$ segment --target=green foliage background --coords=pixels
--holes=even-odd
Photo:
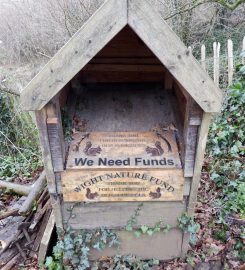
[[[41,160],[40,156],[38,135],[35,127],[29,114],[22,112],[18,109],[18,100],[17,100],[9,95],[0,92],[0,109],[1,107],[0,116],[0,178],[9,180],[18,177],[30,177],[33,171],[37,170],[41,165]]]

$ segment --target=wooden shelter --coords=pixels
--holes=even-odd
[[[209,126],[212,114],[220,110],[223,95],[189,51],[147,0],[107,0],[97,11],[21,92],[21,102],[24,110],[35,111],[37,124],[39,131],[45,169],[57,227],[62,228],[68,224],[75,229],[106,227],[118,231],[122,242],[120,250],[121,255],[132,253],[145,258],[168,259],[182,255],[187,251],[188,236],[177,228],[177,220],[184,211],[193,214]],[[135,227],[146,225],[150,227],[160,220],[173,227],[168,233],[136,238],[124,229],[138,204],[143,201],[143,206]],[[64,140],[69,129],[73,129],[72,140]],[[109,248],[103,254],[112,255],[119,251]],[[75,217],[68,220],[70,213],[66,210],[72,206]],[[94,259],[102,254],[93,253]],[[65,124],[67,129],[62,128],[62,119]]]

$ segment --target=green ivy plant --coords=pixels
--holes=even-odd
[[[194,218],[192,217],[187,213],[183,213],[178,219],[178,227],[185,232],[190,233],[190,243],[194,245],[197,241],[197,237],[196,235],[197,233],[200,229],[200,224],[194,221]]]
[[[63,266],[67,269],[71,269],[84,270],[91,266],[90,265],[89,256],[92,249],[95,249],[101,251],[106,247],[119,246],[119,241],[118,237],[116,233],[110,230],[103,228],[92,230],[81,230],[78,232],[68,227],[65,232],[59,235],[59,239],[56,245],[53,249],[53,257],[47,257],[44,265],[49,270],[59,270],[64,269]]]
[[[112,258],[110,258],[107,260],[99,262],[96,262],[92,268],[92,270],[106,269],[111,270],[146,270],[153,269],[153,267],[159,264],[159,261],[155,259],[147,260],[143,260],[140,258],[133,255],[127,255],[123,256],[119,255],[117,255]]]
[[[234,82],[227,91],[224,104],[221,113],[215,117],[213,124],[211,125],[207,151],[207,157],[209,161],[207,168],[214,183],[215,191],[217,195],[212,205],[216,211],[216,218],[212,221],[218,229],[214,231],[214,237],[219,240],[225,242],[230,238],[234,236],[234,243],[232,247],[234,257],[245,261],[245,248],[243,243],[245,238],[244,233],[244,227],[240,224],[236,224],[236,222],[245,218],[245,173],[244,169],[245,159],[245,66],[239,65],[237,68],[236,78]]]
[[[139,236],[146,235],[151,236],[156,233],[161,231],[164,233],[168,232],[171,228],[171,226],[167,224],[164,224],[162,220],[159,221],[155,223],[156,224],[152,227],[146,226],[148,225],[143,225],[138,229],[134,229],[134,225],[135,226],[137,222],[137,218],[140,214],[141,208],[142,210],[143,203],[140,203],[135,210],[133,214],[129,219],[125,228],[127,232],[133,232],[136,237],[141,237]]]

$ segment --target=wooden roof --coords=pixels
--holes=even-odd
[[[31,81],[21,93],[21,102],[23,110],[40,110],[97,54],[97,53],[128,24],[132,29],[143,41],[169,71],[183,88],[186,90],[205,112],[219,112],[222,101],[222,92],[204,70],[175,33],[158,13],[152,7],[147,0],[107,0],[78,31],[59,51]]]

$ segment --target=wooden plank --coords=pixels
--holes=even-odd
[[[92,260],[97,260],[103,256],[114,256],[119,254],[122,255],[134,254],[134,255],[146,260],[154,258],[161,260],[170,260],[177,257],[181,257],[182,237],[182,231],[178,229],[172,229],[165,234],[161,232],[157,233],[152,236],[143,235],[137,238],[132,233],[124,231],[119,231],[118,234],[121,243],[118,248],[107,248],[101,251],[92,250],[90,258]]]
[[[50,148],[51,158],[54,171],[55,172],[63,171],[64,169],[64,164],[63,166],[64,160],[64,154],[63,143],[64,141],[62,127],[60,122],[61,120],[60,116],[59,119],[57,113],[57,108],[56,104],[52,103],[50,103],[46,106],[47,110],[47,130]]]
[[[52,211],[49,218],[45,229],[41,240],[40,246],[38,252],[38,260],[39,264],[43,263],[46,257],[47,252],[49,244],[51,237],[52,234],[54,229],[55,223],[55,218]]]
[[[121,57],[136,58],[134,57],[141,58],[145,58],[154,57],[154,54],[152,52],[144,43],[135,33],[131,28],[127,25],[103,48],[96,56],[96,58],[114,57],[115,58]],[[160,63],[159,59],[157,63]]]
[[[164,132],[94,132],[89,133],[77,132],[73,135],[73,140],[70,146],[67,161],[67,169],[100,169],[111,168],[115,169],[128,168],[145,168],[172,169],[181,168],[178,149],[173,131],[166,131]]]
[[[135,72],[129,72],[125,71],[117,72],[102,71],[98,72],[88,71],[84,71],[82,70],[79,75],[81,81],[87,83],[133,83],[154,82],[152,83],[158,82],[162,82],[163,84],[164,78],[164,74],[159,72],[143,72],[139,71]]]
[[[192,215],[193,215],[196,202],[197,193],[201,176],[201,170],[202,168],[205,151],[210,122],[211,122],[212,114],[208,113],[204,113],[203,116],[202,123],[200,127],[199,135],[197,144],[197,148],[195,160],[195,164],[193,178],[192,182],[190,196],[189,195],[188,213]]]
[[[168,72],[165,72],[164,81],[164,89],[168,91],[172,90],[173,84],[173,79],[172,75]]]
[[[53,168],[51,155],[49,142],[48,137],[47,122],[46,124],[47,118],[47,112],[45,106],[42,110],[38,111],[35,112],[36,117],[36,121],[39,133],[40,145],[42,152],[43,159],[47,182],[49,192],[51,197],[51,201],[52,207],[54,211],[56,222],[57,227],[62,229],[63,227],[61,211],[61,206],[59,201],[59,197],[57,197],[57,190],[55,176]]]
[[[171,93],[167,93],[163,88],[163,83],[141,83],[101,84],[85,85],[81,84],[77,84],[77,91],[71,95],[74,96],[77,92],[76,99],[77,103],[75,115],[79,120],[82,123],[86,124],[85,129],[86,132],[100,131],[105,132],[115,132],[132,131],[141,132],[153,130],[157,126],[167,127],[172,123],[174,123],[173,114],[174,110],[171,105],[170,100]]]
[[[62,207],[64,223],[75,229],[93,229],[103,227],[114,229],[120,229],[125,227],[129,219],[133,215],[139,204],[138,202],[108,202],[90,203],[86,204],[82,203],[74,205],[74,203],[62,202]],[[181,202],[144,202],[134,227],[137,228],[144,224],[150,227],[152,227],[161,220],[166,224],[176,227],[178,223],[177,219],[182,213],[186,211],[186,201],[184,200]],[[73,206],[74,206],[72,213],[68,210]]]
[[[183,198],[183,193],[184,179],[182,170],[155,170],[151,169],[145,170],[112,170],[109,169],[105,170],[95,170],[91,171],[87,170],[67,170],[61,174],[62,182],[62,192],[64,201],[81,202],[81,201],[85,202],[126,201],[181,201]]]
[[[162,18],[152,7],[147,1],[135,0],[129,0],[128,15],[128,22],[131,27],[140,37],[144,42],[152,51],[169,71],[178,81],[184,88],[202,108],[205,112],[217,112],[221,109],[222,95],[221,90],[216,87],[211,79],[202,68],[193,56],[167,24]],[[191,79],[186,79],[191,75]]]
[[[122,57],[121,55],[118,57],[99,57],[99,55],[95,57],[88,63],[95,64],[125,64],[130,65],[128,64],[141,65],[161,65],[161,63],[155,56],[153,57]],[[120,35],[120,34],[121,33],[117,34]]]
[[[227,44],[228,61],[228,86],[230,86],[232,84],[233,80],[234,65],[233,61],[234,63],[233,56],[233,43],[231,39],[228,39]]]
[[[243,37],[242,46],[242,52],[244,52],[245,50],[245,36]],[[243,56],[242,59],[242,64],[245,65],[245,56]]]
[[[202,44],[201,49],[201,65],[204,70],[206,70],[206,48],[204,44]]]
[[[21,102],[23,110],[39,110],[67,84],[99,51],[127,24],[127,0],[107,0],[91,17],[71,39],[60,50],[48,63],[41,71],[27,86],[21,93]]]
[[[184,169],[184,176],[187,177],[192,177],[194,168],[195,160],[196,149],[198,133],[198,126],[189,126],[187,129],[186,134],[185,147],[185,151],[184,164],[185,162]]]
[[[163,66],[161,65],[157,65],[151,64],[145,65],[125,64],[88,64],[84,67],[83,71],[91,71],[98,72],[102,71],[119,72],[123,71],[124,72],[159,72],[164,73],[165,70]]]
[[[202,114],[203,114],[202,110],[196,102],[191,98],[190,97],[187,101],[186,108],[186,112],[184,124],[184,144],[185,148],[184,155],[184,176],[187,177],[192,177],[193,175],[195,160],[196,151],[197,145],[198,132],[202,119]]]
[[[52,161],[49,143],[48,136],[47,126],[46,121],[47,118],[46,109],[42,109],[41,111],[36,111],[35,113],[36,117],[36,121],[39,133],[40,145],[42,153],[44,164],[49,192],[52,193],[56,192],[55,176],[54,175]]]
[[[218,42],[214,42],[213,45],[213,78],[216,85],[219,86],[219,79],[220,73],[219,68],[220,62],[219,64],[220,60],[220,43]]]

